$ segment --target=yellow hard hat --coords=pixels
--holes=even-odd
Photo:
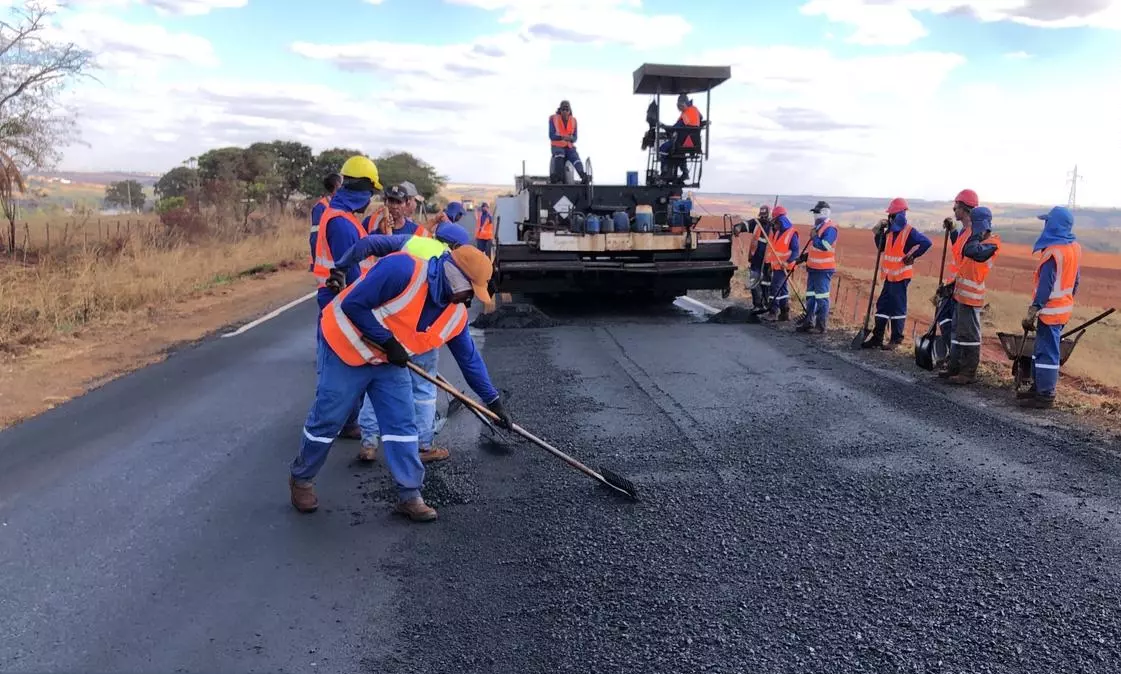
[[[346,160],[340,171],[341,175],[345,178],[352,178],[357,179],[366,178],[370,180],[376,190],[381,190],[382,186],[380,182],[378,170],[374,162],[367,157],[360,155],[355,155]]]

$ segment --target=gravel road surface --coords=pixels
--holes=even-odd
[[[516,421],[592,466],[608,468],[638,483],[642,501],[629,503],[531,444],[491,442],[467,412],[452,415],[441,437],[453,450],[453,460],[430,467],[426,496],[440,510],[439,522],[414,525],[390,514],[392,486],[383,465],[357,465],[355,442],[339,441],[319,481],[320,512],[302,516],[288,505],[286,474],[314,388],[314,305],[308,302],[236,337],[210,340],[0,434],[0,670],[114,672],[858,672],[1121,672],[1121,461],[1086,435],[1028,424],[957,391],[865,367],[853,358],[767,326],[706,324],[690,304],[651,310],[550,311],[562,325],[540,330],[487,330],[479,342]],[[455,383],[463,381],[446,351],[441,370]]]

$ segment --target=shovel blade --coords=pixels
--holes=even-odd
[[[863,344],[866,340],[868,335],[868,331],[866,328],[862,328],[854,337],[851,343],[851,349],[861,349]]]

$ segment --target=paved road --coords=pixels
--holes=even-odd
[[[706,324],[677,307],[650,314],[560,314],[566,325],[542,331],[488,331],[483,348],[495,378],[510,394],[510,409],[522,424],[594,465],[607,466],[639,483],[645,500],[627,504],[532,445],[506,450],[480,440],[477,421],[457,414],[446,427],[455,460],[432,469],[428,494],[441,511],[438,523],[415,526],[388,514],[392,491],[384,469],[353,464],[354,443],[339,443],[321,479],[319,513],[300,516],[287,503],[286,471],[313,388],[312,306],[309,302],[235,338],[213,340],[0,434],[0,671],[538,672],[1121,672],[1121,585],[1119,575],[1121,464],[1077,435],[1033,429],[823,352],[807,338],[777,335],[768,327]]]

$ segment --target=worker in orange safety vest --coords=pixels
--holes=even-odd
[[[493,298],[489,286],[493,268],[489,259],[474,247],[459,246],[434,257],[416,256],[404,251],[383,256],[369,273],[343,290],[323,312],[321,320],[323,338],[328,348],[318,379],[315,398],[302,429],[300,452],[291,465],[289,482],[292,506],[303,513],[317,510],[319,500],[312,485],[349,413],[363,396],[372,402],[379,426],[386,464],[396,483],[399,496],[394,511],[416,521],[431,521],[438,515],[420,496],[426,471],[418,453],[418,431],[415,419],[411,371],[405,367],[412,356],[447,347],[459,366],[468,385],[497,417],[499,427],[511,428],[510,418],[469,331],[467,306],[474,297],[482,301],[486,311],[493,310]]]
[[[492,257],[494,234],[494,222],[487,203],[483,202],[480,207],[475,235],[475,244],[477,248],[489,257]]]
[[[569,101],[562,100],[555,113],[549,117],[549,134],[551,149],[551,161],[550,182],[557,183],[563,182],[565,162],[571,162],[575,170],[584,184],[590,183],[590,178],[585,171],[582,161],[575,147],[578,133],[576,119],[573,115]]]
[[[310,220],[309,246],[310,252],[308,271],[314,271],[315,251],[317,243],[320,219],[325,209],[329,207],[331,199],[338,190],[342,183],[342,176],[336,172],[324,177],[323,183],[325,194],[312,206]]]
[[[1047,214],[1037,216],[1044,221],[1043,229],[1033,248],[1033,253],[1041,253],[1040,261],[1034,275],[1036,287],[1032,303],[1021,325],[1027,331],[1035,331],[1032,371],[1033,386],[1018,395],[1020,406],[1043,409],[1053,406],[1059,376],[1060,362],[1060,337],[1064,327],[1072,317],[1080,276],[1082,249],[1073,233],[1074,217],[1069,207],[1055,206]]]
[[[982,344],[981,313],[987,301],[986,280],[998,255],[1001,242],[999,236],[992,232],[992,214],[990,208],[979,206],[969,210],[970,227],[957,238],[965,241],[959,245],[955,244],[955,279],[953,284],[954,316],[952,326],[949,361],[946,369],[937,376],[955,385],[966,385],[975,382]]]
[[[879,348],[891,351],[903,343],[908,306],[908,296],[909,286],[914,274],[913,267],[915,260],[927,252],[932,244],[930,239],[907,222],[907,211],[909,206],[905,199],[898,197],[890,202],[886,210],[887,219],[881,221],[874,234],[874,239],[882,259],[880,277],[884,282],[877,302],[874,326],[872,336],[862,344],[863,348]],[[890,324],[890,337],[888,343],[883,342]]]

